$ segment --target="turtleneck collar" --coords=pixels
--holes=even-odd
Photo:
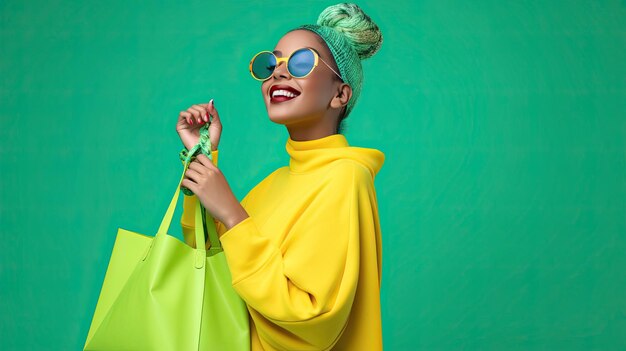
[[[294,141],[289,135],[286,145],[286,150],[290,157],[289,168],[292,173],[303,173],[317,169],[338,159],[350,159],[355,160],[367,166],[373,177],[378,172],[384,161],[384,154],[380,151],[376,149],[356,147],[350,146],[345,136],[341,134],[333,134],[328,136],[316,139],[301,141]]]
[[[348,142],[344,135],[340,134],[333,134],[328,136],[316,139],[300,141],[293,140],[289,135],[286,145],[287,152],[290,156],[290,162],[289,167],[292,172],[301,173],[312,170],[321,166],[329,161],[328,156],[331,156],[333,148],[340,148],[349,146]]]

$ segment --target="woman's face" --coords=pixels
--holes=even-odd
[[[334,132],[339,114],[350,98],[351,92],[349,85],[340,81],[338,76],[325,64],[320,60],[318,64],[309,75],[303,78],[295,78],[291,76],[287,69],[285,62],[281,62],[275,69],[273,75],[261,84],[261,88],[269,117],[273,122],[286,125],[291,130],[311,128],[330,131]],[[329,50],[316,34],[307,30],[295,30],[284,35],[274,48],[274,52],[277,57],[288,57],[297,50],[304,47],[310,47],[315,49],[323,60],[331,66],[335,71],[339,71]],[[271,98],[270,88],[275,85],[283,85],[297,90],[297,97],[284,101],[277,101]]]

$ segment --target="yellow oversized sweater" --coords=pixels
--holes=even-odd
[[[287,140],[286,149],[290,159],[288,166],[280,167],[267,176],[250,191],[240,202],[250,216],[228,230],[216,219],[217,228],[232,276],[232,285],[246,303],[249,312],[252,351],[271,350],[382,350],[382,330],[380,300],[382,245],[374,179],[384,162],[384,154],[376,149],[349,146],[344,135],[335,134],[318,139],[302,141]],[[195,247],[193,230],[196,195],[185,196],[181,223],[185,240]],[[217,151],[213,151],[212,159],[217,166]]]

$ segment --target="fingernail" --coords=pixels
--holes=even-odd
[[[208,122],[208,118],[206,114],[204,117],[205,122]]]
[[[189,120],[192,122],[189,124],[193,125],[194,123],[193,119]]]
[[[211,99],[210,103],[213,105],[214,105],[214,99]]]

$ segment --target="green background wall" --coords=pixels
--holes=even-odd
[[[346,124],[346,136],[352,145],[379,148],[387,157],[376,183],[384,241],[382,301],[385,350],[626,350],[626,2],[622,1],[361,1],[357,3],[380,25],[385,39],[380,52],[364,62],[365,82],[362,96]],[[330,1],[225,2],[31,1],[0,1],[0,87],[1,139],[0,350],[79,350],[83,346],[118,227],[154,236],[183,169],[177,156],[182,146],[174,129],[178,111],[213,98],[225,124],[220,150],[220,167],[239,199],[271,171],[288,163],[286,129],[269,121],[258,85],[246,69],[250,58],[260,50],[272,49],[285,31],[301,23],[313,23]],[[172,225],[171,234],[180,236],[179,225]]]

